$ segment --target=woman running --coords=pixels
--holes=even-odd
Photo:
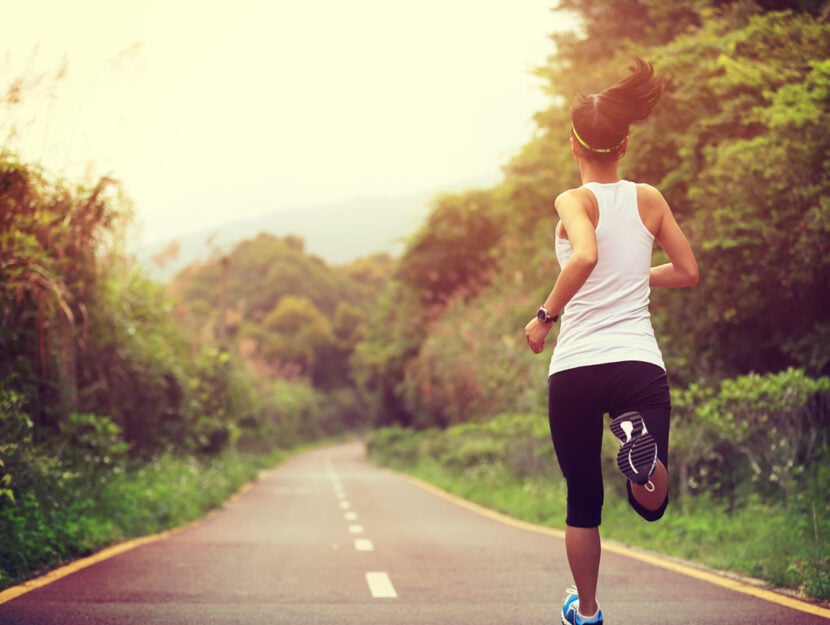
[[[546,337],[562,311],[561,326],[549,367],[548,406],[551,435],[559,465],[567,484],[566,551],[575,586],[568,589],[561,616],[563,625],[599,625],[604,621],[596,596],[601,549],[599,530],[603,500],[601,449],[604,413],[611,416],[611,430],[622,444],[616,461],[627,479],[628,500],[635,511],[650,522],[661,518],[668,504],[668,451],[670,396],[664,363],[654,335],[649,312],[650,287],[683,287],[697,284],[699,271],[694,253],[661,193],[650,185],[620,179],[616,170],[628,146],[630,124],[646,121],[662,94],[662,81],[655,76],[652,65],[637,57],[629,76],[599,93],[577,97],[572,105],[571,147],[584,184],[561,193],[554,202],[559,218],[555,233],[556,252],[561,271],[550,294],[525,329],[527,343],[535,354],[543,351]],[[671,262],[650,267],[655,239]]]

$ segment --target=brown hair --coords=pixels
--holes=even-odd
[[[646,121],[662,95],[663,81],[655,76],[653,66],[639,57],[635,57],[635,65],[628,68],[631,74],[614,85],[598,93],[589,95],[578,95],[574,100],[571,111],[572,123],[571,134],[581,147],[583,157],[610,160],[618,159],[625,140],[628,135],[631,124]]]

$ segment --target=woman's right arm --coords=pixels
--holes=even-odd
[[[650,186],[645,189],[644,195],[648,203],[649,213],[654,217],[650,220],[655,238],[660,246],[669,257],[670,262],[650,268],[650,287],[659,287],[676,288],[696,285],[699,279],[699,268],[694,253],[688,240],[680,228],[667,202],[658,190]]]

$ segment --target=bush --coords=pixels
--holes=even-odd
[[[21,396],[16,392],[0,388],[0,504],[4,499],[14,504],[15,499],[13,487],[21,478],[25,481],[25,460],[32,444],[32,435],[33,425],[31,420],[22,410],[23,401]]]
[[[828,455],[828,433],[830,429],[830,378],[810,378],[800,369],[789,369],[782,372],[764,375],[752,374],[723,381],[717,391],[694,387],[673,393],[674,404],[672,453],[678,458],[680,467],[680,489],[683,494],[704,490],[733,501],[753,494],[787,503],[808,482],[810,472],[815,472]]]
[[[433,461],[455,473],[481,474],[497,469],[519,479],[527,479],[550,475],[551,463],[555,463],[546,420],[538,417],[511,414],[499,416],[487,422],[457,425],[446,430],[432,429],[419,431],[398,427],[391,427],[375,430],[368,442],[368,455],[379,463],[401,468],[411,467],[425,461]]]
[[[13,581],[70,554],[71,550],[67,546],[76,534],[77,524],[75,520],[84,514],[88,507],[88,482],[96,473],[70,466],[53,454],[45,453],[34,445],[32,420],[22,411],[23,398],[13,391],[0,389],[0,456],[4,466],[5,501],[0,501],[0,583]]]
[[[397,426],[391,426],[375,430],[372,434],[367,444],[367,452],[369,456],[381,464],[401,468],[414,465],[424,457],[419,448],[419,443],[426,436],[426,432],[418,432]]]
[[[239,444],[239,448],[248,451],[265,452],[278,449],[287,449],[320,437],[322,432],[318,416],[323,403],[321,394],[309,383],[301,379],[294,381],[279,379],[271,383],[264,393],[256,414],[243,421]]]
[[[61,422],[56,457],[73,470],[75,481],[85,489],[94,489],[97,483],[102,483],[112,473],[122,471],[127,458],[129,446],[123,439],[121,429],[108,418],[93,415],[72,413],[65,421]]]

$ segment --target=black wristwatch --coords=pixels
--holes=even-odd
[[[550,315],[547,310],[544,306],[540,306],[540,307],[537,311],[537,319],[543,323],[548,324],[555,323],[559,317],[559,313],[554,315]]]

